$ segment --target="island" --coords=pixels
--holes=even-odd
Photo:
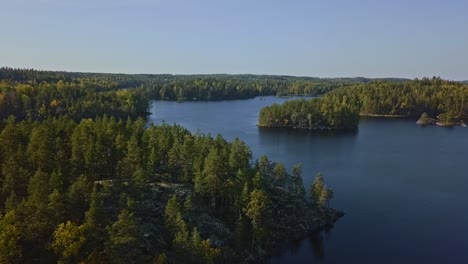
[[[451,112],[447,113],[443,113],[436,117],[438,118],[431,118],[427,113],[423,113],[416,123],[421,126],[434,125],[446,127],[450,127],[457,126],[466,127],[466,125],[463,119],[459,120],[456,119]]]
[[[431,118],[425,111],[421,116],[416,123],[419,125],[423,126],[430,125],[435,125],[437,123],[437,119]]]
[[[359,113],[354,109],[345,104],[337,102],[338,98],[328,94],[322,97],[308,100],[303,99],[287,101],[281,105],[275,104],[262,108],[259,114],[258,127],[276,128],[280,127],[305,129],[314,130],[353,130],[357,128],[359,117]]]
[[[391,81],[383,80],[349,85],[332,90],[318,98],[307,100],[296,100],[288,101],[280,105],[274,105],[265,107],[260,110],[258,122],[259,127],[312,129],[310,130],[338,130],[355,129],[359,121],[359,116],[370,118],[415,118],[420,117],[417,123],[423,125],[451,126],[458,125],[465,126],[465,121],[468,116],[468,105],[464,102],[468,102],[468,85],[458,82],[442,80],[438,76],[431,79],[426,78],[409,81]],[[434,116],[438,118],[429,117]]]

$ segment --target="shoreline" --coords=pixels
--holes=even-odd
[[[359,116],[362,117],[372,117],[393,118],[411,118],[416,116],[406,115],[400,115],[382,114],[376,114],[360,113]]]
[[[341,132],[354,131],[358,129],[358,127],[357,126],[353,128],[339,128],[321,127],[315,128],[303,127],[283,126],[268,126],[256,124],[256,125],[258,128],[267,129],[290,129],[307,131],[326,132]]]
[[[289,244],[294,241],[299,241],[304,239],[316,232],[320,232],[327,229],[333,228],[337,221],[341,218],[345,216],[345,212],[331,208],[327,208],[323,214],[317,217],[315,213],[308,216],[303,219],[311,225],[307,226],[301,226],[302,229],[298,229],[293,232],[282,233],[280,230],[272,231],[272,234],[276,234],[273,244],[269,248],[259,251],[250,251],[250,256],[243,258],[244,263],[258,262],[259,261],[262,263],[269,260],[274,256],[278,256],[287,249]],[[289,232],[291,227],[284,228]]]

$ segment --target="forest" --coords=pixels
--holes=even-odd
[[[82,88],[91,83],[94,88],[100,91],[131,90],[149,100],[166,100],[181,101],[204,100],[222,100],[245,99],[263,95],[289,96],[293,95],[314,96],[321,95],[337,88],[354,84],[373,81],[372,79],[362,78],[324,78],[266,75],[252,75],[248,74],[238,75],[217,74],[205,75],[182,75],[160,74],[118,74],[41,71],[30,69],[17,69],[2,67],[0,71],[0,82],[22,84],[32,88],[41,85],[55,86],[59,83],[73,85],[75,89]],[[405,79],[390,79],[398,83],[406,80]]]
[[[357,127],[359,116],[378,117],[418,117],[425,113],[430,117],[436,118],[443,124],[452,124],[468,118],[468,85],[458,82],[443,80],[435,76],[431,79],[427,78],[403,82],[394,82],[385,80],[354,84],[336,89],[316,99],[307,100],[289,101],[281,105],[274,105],[263,108],[260,112],[258,125],[262,127],[294,127],[312,129],[347,129]]]
[[[250,148],[238,138],[229,143],[220,135],[192,133],[180,126],[164,124],[147,126],[145,121],[150,98],[142,87],[122,87],[133,81],[114,75],[78,74],[24,70],[1,69],[0,85],[0,263],[227,263],[254,262],[265,259],[290,239],[296,239],[318,229],[332,225],[343,214],[327,206],[334,195],[332,189],[326,186],[323,176],[318,174],[309,189],[303,186],[301,164],[288,171],[282,163],[271,161],[265,155],[254,161]]]

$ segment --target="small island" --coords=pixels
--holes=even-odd
[[[430,125],[435,125],[437,123],[437,119],[431,118],[425,111],[418,120],[417,120],[416,124],[423,126]]]
[[[455,118],[451,112],[447,113],[442,113],[437,116],[437,118],[431,118],[425,111],[421,116],[416,123],[421,126],[434,125],[445,127],[449,127],[458,126],[466,127],[466,125],[463,119],[459,121]]]
[[[294,100],[285,102],[282,105],[276,104],[262,108],[259,115],[258,127],[275,128],[282,127],[315,130],[352,130],[356,129],[359,121],[359,113],[347,105],[335,103],[336,98],[326,95],[322,97],[309,100]]]

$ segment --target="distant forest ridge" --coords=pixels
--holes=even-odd
[[[133,120],[148,116],[149,100],[164,100],[185,101],[206,100],[204,101],[245,99],[268,95],[285,96],[319,96],[333,92],[330,98],[338,96],[341,100],[333,100],[319,107],[326,115],[330,115],[327,122],[313,125],[319,127],[339,127],[344,123],[338,120],[336,115],[340,104],[346,113],[353,113],[352,117],[347,114],[340,115],[347,120],[355,120],[355,112],[365,115],[375,114],[384,115],[393,115],[418,116],[425,112],[432,116],[447,112],[455,118],[466,118],[467,111],[464,107],[466,100],[466,84],[459,82],[442,80],[438,77],[411,80],[395,78],[373,79],[359,77],[353,78],[323,78],[245,74],[235,75],[221,74],[193,75],[88,73],[44,71],[29,69],[16,69],[4,67],[0,69],[0,120],[13,115],[19,120],[29,119],[38,120],[66,115],[77,121],[83,118],[93,118],[104,115],[112,116],[123,119],[129,118]],[[281,125],[274,114],[268,124],[276,126]],[[306,119],[293,116],[285,119],[300,122]],[[350,112],[344,109],[345,104],[355,110]],[[296,122],[288,122],[292,126],[297,126]]]
[[[282,75],[254,74],[228,74],[224,73],[206,74],[146,74],[110,73],[80,72],[64,71],[56,71],[18,68],[2,67],[0,70],[0,79],[8,79],[16,81],[28,81],[32,80],[45,81],[59,80],[70,81],[77,78],[106,78],[116,80],[136,80],[143,81],[152,79],[153,80],[166,81],[178,79],[187,80],[191,79],[204,78],[242,80],[275,80],[292,81],[296,80],[309,81],[331,81],[347,83],[355,83],[375,81],[381,81],[402,82],[409,81],[412,79],[391,77],[385,78],[348,77],[318,77],[304,76]]]
[[[156,74],[123,74],[67,72],[61,71],[42,71],[31,69],[16,69],[4,67],[0,69],[0,85],[9,86],[22,84],[30,86],[14,90],[19,93],[34,87],[43,86],[47,84],[51,86],[66,86],[70,89],[90,89],[94,92],[107,92],[119,90],[131,90],[141,94],[146,100],[172,100],[183,101],[206,100],[223,100],[244,99],[267,95],[286,96],[298,95],[303,96],[319,96],[335,89],[355,84],[379,81],[406,82],[411,80],[394,78],[384,79],[369,79],[360,77],[352,78],[325,78],[305,77],[243,74],[237,75],[220,74],[186,75]],[[9,94],[9,100],[13,101],[18,99]],[[10,91],[11,89],[3,88],[0,92]],[[28,97],[35,96],[27,93]],[[67,96],[66,100],[71,99]]]

